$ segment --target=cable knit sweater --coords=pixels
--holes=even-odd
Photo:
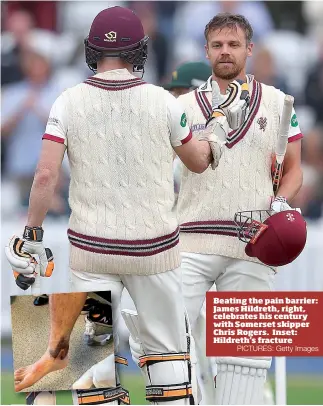
[[[231,132],[219,165],[214,172],[210,167],[201,175],[195,174],[183,167],[177,210],[180,224],[180,231],[181,251],[188,252],[214,254],[254,261],[258,261],[247,256],[244,251],[246,245],[238,239],[236,227],[233,221],[235,213],[241,211],[260,209],[269,209],[273,193],[271,174],[270,168],[278,134],[279,125],[278,90],[274,88],[259,83],[253,80],[250,110],[249,117],[241,129]],[[199,132],[203,130],[203,125],[210,112],[211,92],[200,92],[196,90],[180,97],[186,112],[189,124],[194,136],[198,136]]]
[[[70,218],[68,234],[71,245],[70,250],[70,267],[75,270],[96,273],[129,274],[147,275],[174,269],[180,265],[178,221],[173,210],[174,200],[172,167],[173,155],[167,118],[166,90],[148,84],[128,73],[115,75],[110,72],[97,75],[78,85],[65,91],[64,96],[69,109],[67,149],[71,172],[70,196],[69,201],[72,213]]]

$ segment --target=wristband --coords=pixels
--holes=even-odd
[[[24,232],[23,235],[23,239],[27,240],[28,241],[42,242],[43,241],[43,237],[44,231],[42,227],[31,227],[25,226]]]

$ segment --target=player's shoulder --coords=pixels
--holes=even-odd
[[[195,90],[193,90],[189,92],[179,96],[178,99],[181,104],[185,106],[191,105],[195,103],[196,99],[195,94]]]
[[[261,82],[261,86],[263,95],[272,95],[277,97],[283,100],[286,94],[278,88],[272,85],[268,85]]]
[[[54,103],[55,107],[58,108],[67,109],[70,104],[70,101],[73,100],[73,95],[71,95],[69,91],[70,91],[71,88],[66,88],[59,94]]]
[[[160,95],[167,98],[170,93],[161,86],[145,82],[142,86],[137,87],[140,88],[140,87],[146,91],[146,92],[160,96]]]
[[[58,99],[59,99],[63,102],[67,103],[68,100],[75,100],[77,93],[82,90],[84,82],[81,82],[77,84],[69,87],[64,88],[60,95]]]
[[[261,83],[262,95],[262,103],[269,106],[272,105],[272,102],[276,103],[279,106],[280,110],[284,102],[285,95],[286,95],[283,91],[278,88],[274,86]]]
[[[81,91],[86,87],[87,87],[86,81],[82,81],[72,86],[66,88],[63,93],[65,93],[65,95],[73,94],[79,92],[77,91]]]

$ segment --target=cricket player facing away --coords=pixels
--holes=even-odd
[[[68,233],[70,244],[70,266],[74,295],[52,295],[50,300],[51,332],[47,351],[37,363],[15,371],[15,390],[19,391],[30,386],[52,371],[64,368],[68,362],[69,339],[73,326],[83,307],[88,291],[112,290],[112,304],[118,306],[123,286],[129,291],[139,315],[133,322],[140,338],[144,355],[140,359],[140,365],[146,377],[146,396],[149,401],[158,403],[189,404],[194,402],[192,394],[189,335],[182,297],[178,221],[172,209],[174,202],[173,179],[173,149],[190,171],[201,173],[215,161],[218,141],[216,134],[210,135],[210,142],[192,138],[183,109],[178,101],[164,89],[146,83],[131,72],[143,70],[147,55],[147,41],[141,22],[131,10],[120,7],[112,7],[101,12],[95,17],[85,44],[86,62],[97,74],[82,83],[63,92],[53,105],[43,139],[42,149],[31,192],[27,223],[22,238],[14,235],[6,248],[6,255],[15,273],[17,284],[25,289],[33,283],[35,270],[40,267],[41,276],[48,276],[53,267],[52,251],[44,248],[42,227],[55,187],[65,150],[67,151],[71,172],[69,200],[71,211]],[[37,254],[39,266],[32,256]]]
[[[284,162],[284,170],[279,189],[274,198],[271,170],[272,157],[278,136],[279,124],[285,96],[280,90],[257,82],[252,75],[246,75],[246,59],[252,55],[252,28],[249,23],[243,16],[226,13],[216,15],[205,27],[206,55],[210,61],[213,72],[211,77],[196,90],[179,97],[185,109],[193,137],[198,137],[204,130],[205,121],[212,115],[212,91],[218,86],[222,95],[226,93],[228,86],[232,81],[239,80],[248,83],[250,102],[246,115],[241,109],[238,115],[245,116],[244,121],[239,128],[228,125],[226,129],[226,141],[223,145],[221,158],[215,171],[207,170],[199,177],[184,167],[182,175],[177,207],[180,224],[180,233],[182,256],[183,290],[191,327],[193,332],[200,313],[206,293],[215,282],[217,291],[272,291],[275,269],[245,254],[245,244],[237,238],[236,225],[233,220],[236,213],[247,210],[263,209],[278,212],[291,209],[289,204],[302,186],[301,153],[301,140],[302,136],[294,111],[289,131],[289,141]],[[216,404],[262,404],[266,372],[271,364],[271,357],[260,358],[236,357],[217,357]]]

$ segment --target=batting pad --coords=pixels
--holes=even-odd
[[[165,404],[190,405],[193,398],[191,361],[189,353],[145,354],[144,353],[138,330],[138,316],[136,312],[124,309],[121,312],[130,333],[129,343],[133,359],[141,369],[146,385],[146,399],[154,404]]]
[[[216,386],[216,404],[221,405],[259,405],[264,404],[264,388],[267,370],[270,368],[272,357],[256,358],[220,357],[216,358],[218,370],[217,369]]]

